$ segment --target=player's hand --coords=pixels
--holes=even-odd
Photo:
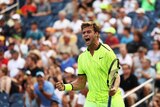
[[[115,94],[117,90],[115,87],[112,87],[109,92],[109,96],[111,96],[115,95]]]
[[[63,83],[61,82],[57,82],[56,85],[56,89],[57,87],[59,91],[64,91],[65,89],[65,87]]]

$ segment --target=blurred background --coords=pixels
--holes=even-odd
[[[121,76],[121,82],[120,87],[122,91],[122,95],[124,98],[126,107],[129,107],[144,98],[144,100],[136,105],[139,107],[160,107],[160,10],[160,0],[0,0],[0,107],[38,107],[38,103],[36,100],[36,96],[33,94],[35,90],[34,85],[37,81],[36,73],[40,71],[44,73],[44,80],[49,81],[54,88],[54,94],[58,97],[60,102],[59,107],[83,107],[88,89],[87,85],[84,89],[79,91],[63,92],[58,91],[54,86],[57,81],[62,81],[65,83],[71,82],[76,78],[78,69],[77,62],[78,55],[85,51],[86,47],[81,34],[81,24],[85,21],[93,21],[101,28],[100,35],[100,42],[108,44],[113,49],[120,61],[121,67],[119,72]],[[137,91],[129,92],[133,89]],[[149,98],[145,97],[149,95]]]

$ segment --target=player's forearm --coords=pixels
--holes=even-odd
[[[78,76],[78,78],[70,84],[72,84],[72,90],[80,90],[84,88],[86,84],[86,76]]]

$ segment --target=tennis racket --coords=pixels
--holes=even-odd
[[[118,74],[118,70],[120,69],[119,65],[119,61],[117,58],[113,60],[110,66],[108,73],[107,81],[107,85],[109,89],[110,90],[114,85],[114,83]],[[108,107],[111,107],[111,100],[112,98],[109,94],[108,103]]]

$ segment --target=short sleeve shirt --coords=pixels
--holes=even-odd
[[[78,75],[86,75],[87,77],[88,84],[89,90],[87,97],[87,100],[92,101],[102,102],[106,102],[106,101],[108,97],[108,90],[109,90],[107,85],[107,81],[108,71],[111,64],[114,59],[116,59],[116,56],[112,50],[108,45],[100,44],[97,50],[94,51],[94,55],[92,56],[88,50],[87,50],[80,55],[78,59]]]
[[[54,87],[51,82],[47,81],[45,81],[43,86],[43,90],[48,93],[51,94],[52,94],[52,95],[51,99],[47,99],[42,93],[39,89],[38,87],[38,83],[35,83],[34,88],[34,93],[40,98],[41,102],[42,105],[45,106],[50,107],[51,103],[51,101],[55,101],[59,103],[60,103],[58,98],[54,92],[55,91]]]

